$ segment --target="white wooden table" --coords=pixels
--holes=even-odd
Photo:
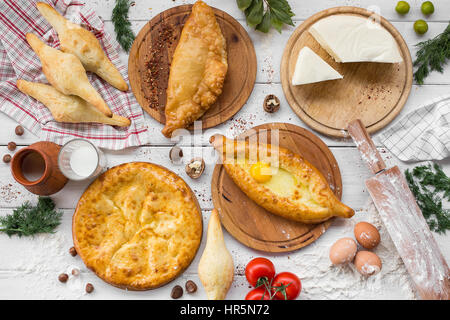
[[[205,299],[205,294],[197,275],[197,266],[204,243],[192,264],[182,276],[164,287],[146,292],[131,292],[118,289],[106,284],[86,268],[78,256],[74,258],[67,253],[72,244],[71,233],[71,220],[75,205],[88,183],[69,182],[63,190],[52,197],[64,212],[63,222],[54,235],[39,235],[33,238],[8,237],[0,233],[0,299],[170,299],[170,292],[175,283],[184,286],[185,280],[192,279],[200,286],[195,295],[185,295],[181,298]],[[339,163],[343,180],[343,201],[358,212],[351,223],[337,220],[326,233],[313,244],[301,250],[287,254],[267,254],[250,249],[242,245],[225,232],[226,243],[234,258],[236,270],[234,283],[228,295],[232,299],[242,299],[249,290],[243,271],[247,262],[255,256],[266,256],[273,261],[278,271],[292,271],[302,279],[303,289],[300,299],[344,298],[379,299],[409,299],[415,297],[398,288],[379,290],[375,285],[377,280],[357,278],[353,270],[337,270],[328,263],[327,253],[331,244],[341,236],[352,236],[352,225],[359,220],[366,220],[369,197],[363,182],[370,174],[351,140],[333,139],[319,135],[328,145]],[[246,25],[243,13],[239,11],[234,0],[207,0],[208,4],[226,11],[238,20],[248,32],[254,44],[258,62],[258,69],[255,87],[247,103],[233,119],[217,127],[225,135],[234,136],[254,126],[270,122],[289,122],[302,127],[306,126],[292,111],[285,100],[281,86],[279,69],[283,48],[294,28],[285,26],[281,35],[273,30],[268,35],[249,29]],[[443,31],[449,22],[450,2],[446,0],[433,0],[437,11],[428,19],[429,30],[425,37],[418,37],[412,29],[413,21],[424,17],[420,12],[420,1],[410,0],[412,10],[406,17],[398,16],[394,9],[396,1],[390,0],[289,0],[292,7],[296,26],[311,15],[321,10],[340,5],[353,5],[375,10],[391,21],[404,37],[414,58],[415,52],[414,44],[425,38],[429,38]],[[202,177],[195,182],[185,175],[183,165],[175,166],[170,163],[168,156],[172,143],[160,134],[162,126],[146,115],[151,139],[150,145],[114,152],[106,152],[109,166],[131,161],[150,161],[168,167],[186,180],[198,196],[203,211],[205,231],[212,206],[210,184],[213,165],[208,165]],[[410,97],[401,113],[394,122],[429,99],[450,92],[450,65],[444,74],[432,73],[423,86],[413,85]],[[28,192],[11,177],[9,165],[0,163],[0,214],[9,213],[26,200],[36,201],[36,197]],[[146,22],[160,12],[173,6],[194,2],[177,0],[138,0],[130,10],[130,18],[136,35]],[[16,122],[0,113],[0,156],[8,152],[6,145],[10,141],[15,141],[20,148],[36,142],[37,138],[27,131],[21,138],[14,134]],[[105,22],[107,31],[114,32],[110,19],[115,0],[92,0],[86,2],[93,6]],[[281,98],[281,109],[272,115],[263,112],[262,103],[265,96],[271,93]],[[184,160],[189,160],[193,154],[202,154],[207,158],[212,156],[212,149],[205,142],[195,148],[183,144]],[[399,277],[405,283],[405,274],[400,260],[396,258],[394,266],[381,284],[395,283]],[[446,259],[450,263],[450,234],[435,236]],[[67,284],[58,283],[57,277],[60,273],[69,271],[74,267],[81,269],[81,277],[70,279]],[[397,164],[402,168],[413,167],[399,161],[383,149],[383,156],[389,165]],[[90,281],[96,289],[91,295],[84,294],[84,285]],[[450,160],[438,162],[450,174]],[[122,61],[127,65],[127,53],[121,52]],[[321,267],[308,267],[317,263]],[[390,261],[382,261],[389,267]]]

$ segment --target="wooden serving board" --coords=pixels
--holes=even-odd
[[[213,174],[211,185],[212,198],[214,206],[219,212],[222,223],[229,233],[241,243],[251,248],[267,252],[290,252],[308,245],[321,236],[331,224],[332,219],[319,224],[304,224],[299,222],[291,221],[271,213],[259,206],[246,196],[227,174],[222,164],[216,164]],[[342,182],[339,167],[333,155],[327,146],[316,135],[305,129],[286,123],[271,123],[258,126],[242,134],[240,138],[249,137],[255,134],[259,136],[263,131],[279,130],[279,145],[301,155],[318,169],[325,177],[339,199],[342,195]],[[267,143],[271,143],[269,131]]]
[[[350,7],[337,7],[322,11],[312,16],[300,25],[293,33],[288,41],[283,54],[281,66],[281,77],[283,89],[290,106],[299,117],[312,128],[324,134],[337,137],[348,137],[346,130],[348,123],[356,119],[361,119],[370,134],[384,127],[398,115],[406,102],[412,86],[412,61],[407,45],[398,31],[384,18],[362,8]],[[309,27],[319,20],[329,15],[355,15],[376,20],[392,34],[398,45],[404,62],[399,64],[377,63],[337,63],[319,44],[308,31]],[[294,71],[298,53],[305,46],[309,47],[335,69],[345,77],[341,80],[336,80],[297,86],[290,85]]]
[[[172,57],[177,45],[184,24],[191,12],[192,5],[181,5],[167,10],[156,16],[143,27],[137,36],[130,51],[128,65],[129,79],[132,90],[142,108],[155,119],[161,123],[165,123],[164,107],[166,103],[166,91]],[[246,102],[253,89],[256,77],[256,54],[251,40],[244,28],[232,17],[223,11],[213,8],[217,19],[227,43],[228,69],[222,93],[214,105],[200,119],[204,129],[215,126],[226,121],[239,111]],[[160,72],[156,81],[158,90],[156,94],[159,107],[153,109],[150,105],[151,97],[155,95],[147,81],[149,55],[152,49],[156,46],[161,33],[167,33],[168,28],[173,36],[173,41],[163,41],[161,58],[159,62]]]

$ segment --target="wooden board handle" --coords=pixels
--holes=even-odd
[[[347,130],[350,135],[354,141],[357,147],[360,152],[362,157],[367,163],[372,172],[375,174],[385,169],[386,166],[383,160],[361,120],[357,119],[349,123]]]

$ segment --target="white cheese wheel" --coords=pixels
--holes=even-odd
[[[369,19],[350,15],[333,15],[320,20],[310,27],[309,32],[330,55],[338,62],[366,62],[397,63],[402,62],[402,58],[395,40],[391,34],[379,24]]]

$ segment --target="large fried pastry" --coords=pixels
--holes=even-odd
[[[340,202],[330,188],[326,180],[318,170],[301,156],[281,147],[259,143],[249,143],[249,141],[232,140],[220,135],[211,136],[211,143],[221,156],[223,160],[223,165],[227,173],[246,195],[256,203],[270,212],[288,219],[305,223],[318,223],[329,219],[335,216],[348,218],[354,215],[354,210]]]
[[[111,117],[108,117],[102,113],[92,105],[77,96],[71,95],[66,95],[60,92],[51,86],[46,84],[29,82],[24,80],[17,80],[17,86],[20,91],[30,96],[44,104],[50,111],[57,122],[78,123],[102,123],[115,126],[129,126],[131,122],[126,118],[115,114]]]
[[[171,171],[154,164],[143,162],[134,162],[117,166],[104,173],[89,186],[81,197],[74,213],[72,229],[75,248],[87,267],[93,270],[100,278],[117,287],[135,290],[143,290],[155,288],[164,285],[182,273],[195,257],[202,237],[202,224],[201,211],[194,195],[185,182]]]
[[[78,25],[67,20],[52,7],[46,3],[38,2],[36,6],[45,19],[51,24],[56,31],[58,35],[62,51],[76,55],[80,60],[86,70],[95,73],[116,88],[123,91],[128,91],[128,86],[117,69],[108,58],[104,52],[97,38],[89,31]]]
[[[42,71],[51,85],[64,94],[69,95],[76,95],[82,98],[97,108],[103,113],[111,118],[112,113],[108,106],[100,95],[90,83],[85,70],[79,59],[73,54],[61,52],[61,51],[46,45],[34,34],[28,33],[26,36],[27,41],[38,56],[42,65]]]
[[[183,28],[179,42],[174,53],[170,69],[165,110],[166,122],[162,132],[166,137],[171,137],[174,130],[187,127],[202,116],[216,101],[218,96],[222,93],[222,89],[228,67],[227,60],[226,41],[216,20],[213,10],[202,1],[198,1],[192,6],[192,11]]]

